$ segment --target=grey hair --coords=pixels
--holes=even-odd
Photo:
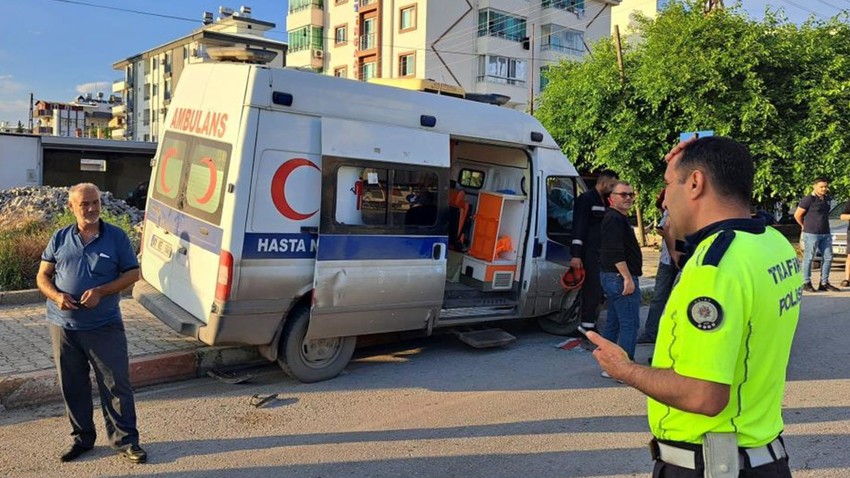
[[[79,183],[70,187],[69,192],[69,202],[71,197],[78,193],[78,192],[82,192],[86,190],[92,190],[96,191],[99,197],[101,196],[101,192],[97,185],[89,182],[85,182],[83,183]]]

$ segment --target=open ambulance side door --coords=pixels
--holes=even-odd
[[[314,276],[313,304],[307,338],[312,339],[423,329],[435,320],[441,308],[445,286],[448,237],[448,199],[450,152],[448,135],[416,129],[337,119],[322,118],[322,198],[318,245]]]

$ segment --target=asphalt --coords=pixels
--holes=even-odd
[[[0,411],[59,401],[60,397],[52,354],[48,325],[44,315],[44,297],[37,290],[0,293]],[[255,348],[208,346],[192,338],[180,335],[154,317],[131,297],[124,296],[120,304],[127,335],[131,369],[131,382],[137,387],[189,379],[207,374],[210,370],[225,370],[250,365],[264,361]],[[644,295],[651,294],[658,261],[658,252],[651,248],[644,248],[644,273],[640,285]],[[837,284],[844,277],[842,272],[833,269],[830,282]]]

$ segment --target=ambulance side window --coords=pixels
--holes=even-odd
[[[345,164],[337,167],[335,177],[335,204],[333,215],[335,226],[398,229],[414,234],[425,233],[425,229],[432,229],[438,225],[439,205],[446,200],[440,193],[438,172],[392,166],[379,168]]]
[[[573,214],[575,199],[582,191],[576,179],[572,177],[551,176],[546,179],[547,229],[547,235],[550,239],[569,246],[573,227]]]

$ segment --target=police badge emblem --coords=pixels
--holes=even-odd
[[[689,305],[687,311],[687,315],[690,322],[696,327],[701,330],[708,331],[716,329],[722,323],[723,317],[722,307],[717,301],[709,297],[700,297],[693,300]]]

